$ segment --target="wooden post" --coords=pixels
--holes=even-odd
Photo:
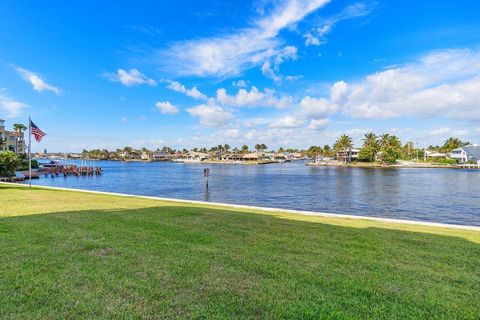
[[[209,171],[211,171],[207,168],[205,168],[204,170],[205,184],[207,190],[208,188],[208,181]]]

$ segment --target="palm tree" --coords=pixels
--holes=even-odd
[[[12,125],[14,126],[13,127],[16,139],[15,140],[15,153],[17,154],[21,153],[18,150],[20,139],[21,141],[22,134],[27,128],[25,125],[16,123]]]
[[[464,145],[462,141],[460,139],[451,137],[447,139],[442,147],[442,151],[447,152],[449,152],[462,146],[463,145]]]
[[[323,151],[321,147],[319,146],[311,146],[306,152],[306,153],[310,158],[314,158],[315,159],[319,157],[319,155],[321,155]]]
[[[380,136],[380,146],[381,148],[385,148],[385,147],[389,146],[390,139],[390,135],[388,134],[384,134]]]
[[[247,145],[243,145],[241,148],[242,153],[248,153],[249,151],[249,147]]]
[[[344,134],[338,138],[334,145],[334,148],[336,152],[345,153],[347,153],[349,158],[349,151],[353,146],[352,138],[347,135]],[[344,157],[345,162],[347,162],[347,157]]]
[[[401,149],[401,142],[399,138],[397,136],[393,135],[394,136],[390,136],[389,141],[389,146],[394,148],[397,149]]]
[[[323,155],[329,157],[331,155],[331,151],[332,151],[330,146],[328,145],[324,145],[323,150]]]
[[[360,151],[359,156],[359,160],[361,160],[365,161],[372,162],[374,161],[379,150],[379,143],[377,135],[371,132],[366,134],[365,135],[363,139],[363,145],[361,150]]]
[[[224,149],[227,154],[230,148],[231,150],[231,146],[228,144],[224,144],[223,149],[224,147]]]
[[[377,135],[372,132],[365,134],[365,138],[361,140],[365,141],[364,142],[363,146],[376,147],[378,146],[378,139]]]

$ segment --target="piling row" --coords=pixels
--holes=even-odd
[[[61,175],[65,176],[85,176],[102,175],[102,167],[94,167],[82,166],[70,165],[68,166],[57,167],[49,168],[45,168],[44,173],[45,177],[49,176],[54,177]]]

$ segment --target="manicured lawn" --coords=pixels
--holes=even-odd
[[[0,185],[0,319],[119,318],[171,318],[344,319],[348,318],[409,319],[480,319],[480,232],[394,224],[347,219],[313,217],[235,209],[53,190]]]

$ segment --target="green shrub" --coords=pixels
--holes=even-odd
[[[387,147],[383,149],[380,156],[380,161],[384,163],[391,164],[397,163],[396,162],[396,160],[400,158],[400,154],[401,154],[398,148],[392,147]]]
[[[4,152],[0,152],[0,177],[11,177],[15,176],[15,171],[19,165],[20,161],[13,151],[6,151]]]

